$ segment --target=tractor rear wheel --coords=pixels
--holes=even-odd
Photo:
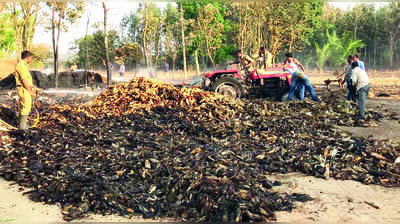
[[[244,89],[242,85],[238,79],[236,77],[232,76],[222,76],[220,77],[215,79],[213,83],[211,85],[211,91],[224,95],[229,96],[236,98],[240,98],[244,96]]]

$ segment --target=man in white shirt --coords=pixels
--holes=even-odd
[[[352,73],[351,78],[353,86],[355,86],[358,98],[359,112],[358,116],[359,122],[359,123],[363,123],[364,122],[365,114],[365,110],[366,98],[368,95],[370,88],[368,76],[366,72],[361,68],[359,66],[358,62],[355,61],[351,63],[352,69]]]

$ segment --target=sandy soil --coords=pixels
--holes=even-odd
[[[281,186],[274,187],[278,192],[291,194],[295,193],[308,194],[313,200],[305,202],[296,202],[296,208],[291,212],[277,212],[277,217],[279,222],[300,223],[400,223],[400,188],[389,188],[373,185],[364,185],[355,181],[341,181],[332,179],[326,180],[304,175],[305,174],[294,173],[285,175],[275,175],[271,176],[271,180],[277,180],[281,182]],[[27,196],[23,196],[16,185],[10,186],[10,183],[0,178],[0,223],[55,223],[63,222],[60,208],[56,205],[48,205],[31,201]],[[106,216],[90,214],[89,216],[73,222],[147,222],[174,221],[172,220],[151,220],[138,217],[127,218],[113,215]]]
[[[343,130],[349,131],[355,136],[368,137],[370,136],[375,139],[390,139],[393,141],[400,142],[400,120],[394,120],[389,117],[385,117],[381,122],[378,122],[378,127],[366,127],[368,128],[362,127],[339,127]],[[400,100],[388,99],[371,98],[367,100],[367,109],[376,111],[381,112],[395,112],[400,113]]]
[[[308,194],[314,200],[303,203],[296,202],[297,207],[292,213],[284,212],[278,212],[277,217],[279,222],[300,223],[400,223],[400,201],[398,199],[400,195],[400,188],[389,188],[373,185],[366,185],[353,181],[341,181],[332,179],[326,180],[300,174],[289,174],[287,175],[277,175],[272,178],[282,181],[282,185],[274,188],[280,192]]]
[[[60,206],[34,202],[27,196],[22,195],[23,191],[16,185],[12,185],[7,181],[0,177],[0,223],[19,223],[23,224],[32,223],[37,223],[39,224],[67,222],[63,220],[61,212]],[[160,220],[144,219],[140,217],[134,217],[130,218],[113,215],[104,216],[100,215],[92,214],[89,216],[78,220],[74,220],[74,222],[160,222]],[[162,221],[173,221],[166,219]]]

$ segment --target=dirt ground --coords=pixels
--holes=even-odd
[[[390,139],[396,142],[400,142],[400,120],[394,120],[387,117],[380,122],[378,122],[378,127],[339,127],[343,130],[351,132],[354,136],[358,136],[365,137],[371,136],[375,139]],[[385,99],[373,98],[367,100],[367,109],[382,112],[388,111],[389,112],[400,112],[400,100],[394,99]]]
[[[274,187],[280,193],[299,193],[309,195],[313,200],[305,202],[296,202],[296,208],[291,212],[276,212],[278,222],[301,223],[400,223],[400,188],[390,188],[374,185],[365,185],[352,180],[342,181],[333,179],[325,180],[298,173],[293,173],[282,175],[272,175],[271,180],[279,180],[283,185]],[[18,186],[4,180],[0,177],[0,223],[54,223],[64,222],[58,205],[48,205],[31,201],[28,197],[23,195]],[[340,127],[343,131],[348,131],[357,136],[370,137],[377,139],[389,139],[400,142],[400,121],[386,118],[378,123],[378,127]],[[382,112],[400,112],[400,94],[396,94],[397,88],[384,88],[380,91],[391,92],[391,97],[372,97],[367,100],[367,109]],[[146,222],[175,221],[166,219],[160,220],[146,220],[139,217],[122,217],[113,215],[107,216],[92,214],[75,222]],[[320,93],[327,90],[319,89]]]
[[[373,185],[366,185],[353,181],[341,181],[332,179],[326,180],[295,173],[296,174],[278,175],[271,177],[282,182],[281,186],[274,188],[280,192],[308,194],[314,200],[303,203],[301,202],[296,202],[297,208],[290,213],[286,212],[278,212],[277,217],[279,222],[300,223],[400,223],[400,209],[399,211],[400,201],[398,199],[400,195],[400,188],[389,188]]]
[[[400,200],[400,189],[396,188],[389,188],[373,185],[365,185],[355,181],[340,181],[332,179],[326,180],[313,177],[297,173],[282,175],[275,175],[271,176],[271,180],[279,180],[283,185],[274,187],[278,192],[291,194],[295,193],[308,194],[313,200],[306,202],[296,202],[296,208],[291,212],[277,212],[277,218],[279,222],[300,223],[400,223]],[[27,196],[23,196],[16,186],[0,178],[0,223],[58,223],[63,222],[60,208],[56,205],[48,205],[31,201]],[[90,214],[89,216],[73,222],[165,222],[170,222],[175,220],[161,220],[143,219],[140,217],[134,217],[130,218],[112,215],[105,216]]]

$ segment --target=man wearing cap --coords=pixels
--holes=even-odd
[[[34,94],[34,88],[33,84],[32,77],[29,70],[29,64],[33,61],[33,56],[32,52],[28,51],[23,51],[21,54],[21,61],[17,64],[16,69],[15,75],[17,91],[19,98],[19,125],[21,130],[27,130],[27,120],[31,110],[32,106],[32,98]]]

